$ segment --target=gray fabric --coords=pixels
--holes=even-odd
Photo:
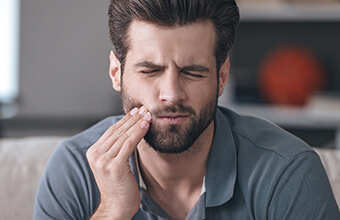
[[[34,203],[37,187],[46,163],[51,153],[67,137],[26,137],[22,138],[0,138],[0,218],[2,220],[24,220],[31,219],[33,215]]]
[[[318,155],[303,142],[269,122],[255,117],[247,116],[241,116],[227,109],[219,107],[215,120],[215,133],[212,148],[209,155],[205,180],[206,191],[201,197],[189,214],[186,219],[231,219],[235,220],[258,219],[340,219],[340,215],[325,172]],[[108,118],[86,131],[66,141],[54,152],[49,161],[40,184],[36,200],[34,219],[88,219],[95,210],[99,202],[99,193],[96,183],[85,156],[87,150],[105,131],[108,127],[118,121],[122,116]],[[157,204],[152,200],[147,191],[141,190],[141,207],[133,219],[169,219],[167,213]],[[131,168],[138,182],[138,175],[134,154],[130,159]]]

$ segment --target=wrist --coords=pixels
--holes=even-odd
[[[133,216],[130,213],[126,213],[122,212],[122,210],[115,208],[111,208],[107,206],[106,206],[101,203],[98,207],[97,209],[90,219],[91,220],[131,220]]]

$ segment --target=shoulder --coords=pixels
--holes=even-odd
[[[283,159],[289,160],[295,157],[304,152],[308,152],[313,154],[314,152],[310,146],[300,139],[288,132],[271,122],[265,119],[256,116],[248,115],[244,115],[238,114],[230,109],[224,108],[219,108],[222,114],[227,120],[230,126],[233,136],[235,140],[236,146],[239,151],[245,150],[247,152],[258,151],[265,155],[268,154],[270,155],[275,154]]]
[[[89,147],[91,147],[102,135],[109,127],[117,122],[122,116],[112,116],[114,117],[109,117],[97,123],[86,130],[68,139],[61,143],[53,153],[50,158],[47,165],[46,170],[46,174],[51,176],[55,175],[59,172],[64,173],[64,176],[69,173],[70,178],[74,178],[76,173],[83,174],[89,172],[83,172],[89,170],[89,166],[86,157],[86,153]]]
[[[237,165],[237,183],[244,197],[255,210],[263,210],[257,214],[263,219],[268,215],[273,219],[280,219],[285,218],[280,215],[294,216],[300,216],[300,219],[310,219],[311,216],[338,216],[338,212],[332,191],[329,184],[327,176],[317,153],[300,139],[294,136],[272,123],[264,119],[254,116],[240,115],[226,108],[219,108],[220,112],[228,122],[232,133],[236,149]],[[307,210],[304,206],[310,207]]]
[[[57,219],[69,219],[72,215],[74,219],[87,219],[98,205],[99,197],[99,192],[93,175],[86,158],[86,152],[89,147],[93,145],[110,126],[118,121],[122,117],[110,117],[103,120],[81,133],[70,138],[62,143],[53,153],[49,159],[41,180],[37,194],[34,219],[46,219],[46,216],[53,216]]]
[[[219,108],[219,118],[224,118],[228,122],[231,132],[236,151],[237,171],[239,175],[239,180],[245,184],[252,178],[257,180],[251,183],[256,184],[260,184],[264,180],[269,183],[275,183],[289,168],[299,168],[299,171],[307,172],[314,169],[323,173],[321,161],[317,153],[303,141],[274,124],[264,119],[255,116],[243,115],[238,114],[226,108]]]
[[[84,131],[70,138],[62,143],[61,148],[66,148],[69,150],[76,150],[85,151],[98,140],[109,127],[119,121],[123,116],[113,116],[102,120]]]

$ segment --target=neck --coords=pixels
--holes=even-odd
[[[199,199],[205,174],[207,161],[213,138],[214,130],[214,122],[211,123],[188,150],[180,154],[164,154],[154,151],[144,140],[138,145],[139,163],[143,179],[152,198],[170,213],[171,213],[171,207],[166,207],[170,202],[168,201],[176,201],[178,205],[182,203],[187,205],[186,209],[182,212],[187,214],[197,201]]]

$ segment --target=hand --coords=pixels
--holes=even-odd
[[[101,200],[97,210],[91,219],[131,219],[139,209],[140,199],[139,188],[129,165],[129,159],[138,144],[148,131],[151,119],[150,113],[143,107],[139,109],[135,108],[127,114],[118,122],[110,127],[101,137],[96,143],[89,148],[86,154],[89,163],[97,183],[101,196]]]

